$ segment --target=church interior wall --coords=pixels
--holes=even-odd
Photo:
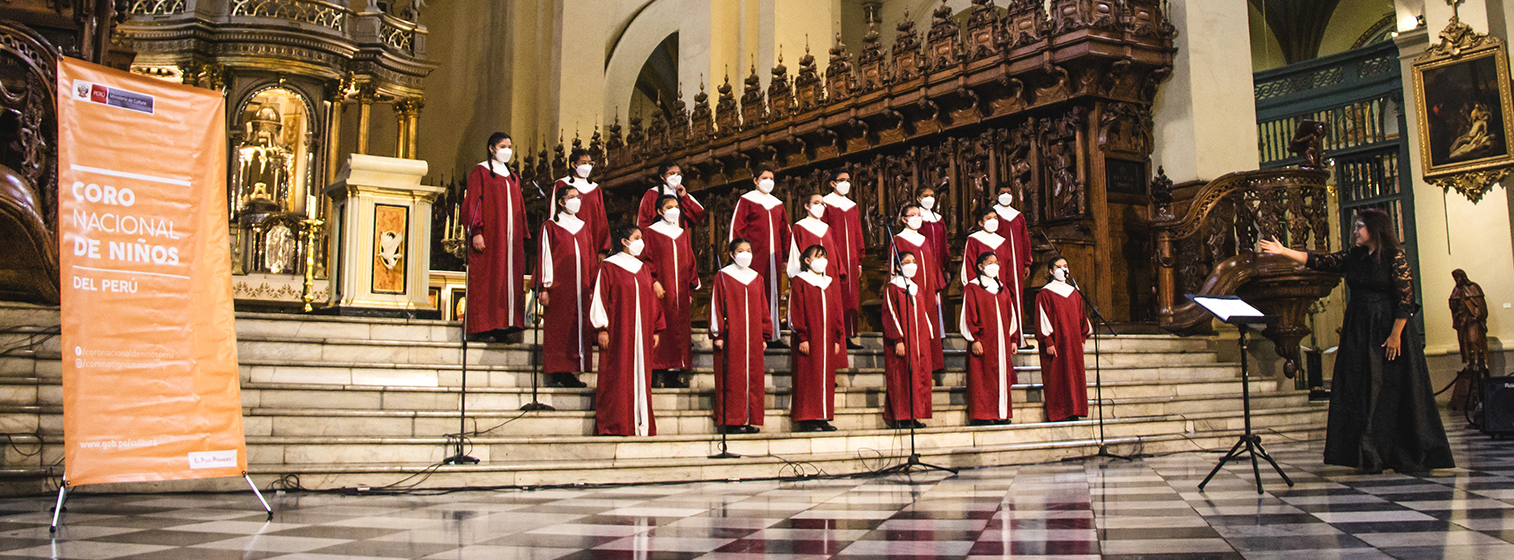
[[[1351,50],[1366,32],[1371,30],[1386,17],[1391,20],[1394,15],[1394,3],[1390,0],[1341,0],[1331,17],[1320,44],[1318,56],[1323,57]]]
[[[418,135],[418,156],[430,162],[432,175],[453,175],[484,159],[483,145],[491,131],[513,129],[511,119],[515,99],[513,69],[517,64],[513,40],[490,40],[501,35],[514,36],[509,3],[468,0],[450,0],[422,15],[430,31],[428,49],[433,60],[446,61],[427,77],[426,106],[421,114]],[[357,110],[351,105],[343,117],[344,125],[355,127]],[[343,136],[355,137],[354,132]]]
[[[1253,4],[1247,1],[1249,35],[1252,58],[1252,71],[1257,72],[1274,69],[1286,65],[1286,61],[1282,53],[1282,48],[1275,34],[1263,18],[1263,13]]]

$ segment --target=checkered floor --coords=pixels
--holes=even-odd
[[[724,483],[392,497],[294,494],[275,497],[276,519],[268,524],[250,494],[196,495],[76,496],[55,541],[48,536],[46,498],[0,500],[0,558],[306,559],[371,558],[484,559],[741,559],[767,557],[862,559],[866,557],[1230,559],[1514,558],[1514,445],[1460,429],[1465,423],[1447,417],[1460,468],[1423,477],[1396,475],[1357,476],[1351,470],[1321,465],[1321,443],[1291,444],[1276,437],[1264,438],[1297,485],[1290,489],[1264,469],[1265,496],[1256,495],[1248,464],[1228,466],[1202,494],[1195,488],[1217,459],[1216,453],[1196,452],[1126,463],[1097,461],[973,470],[951,478],[935,474],[856,480]]]

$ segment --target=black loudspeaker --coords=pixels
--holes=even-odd
[[[1483,420],[1482,431],[1487,434],[1494,435],[1509,435],[1514,434],[1514,376],[1486,378],[1483,384],[1483,395],[1482,412]]]

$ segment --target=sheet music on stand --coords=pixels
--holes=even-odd
[[[1213,314],[1223,322],[1231,324],[1265,324],[1265,314],[1236,296],[1220,296],[1186,295],[1187,298]]]

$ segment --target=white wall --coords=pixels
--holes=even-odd
[[[1152,161],[1164,167],[1169,178],[1178,183],[1196,180],[1208,181],[1230,172],[1258,169],[1259,163],[1252,71],[1247,58],[1234,56],[1251,51],[1246,3],[1205,0],[1172,0],[1171,18],[1179,32],[1175,40],[1176,52],[1172,76],[1161,87],[1154,107],[1155,147]]]

